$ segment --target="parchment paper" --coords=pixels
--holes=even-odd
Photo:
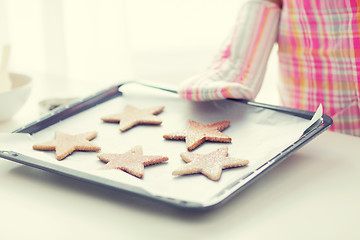
[[[237,102],[228,100],[207,102],[191,102],[181,99],[176,95],[135,85],[130,85],[123,88],[124,96],[106,102],[45,129],[31,136],[26,134],[0,134],[1,150],[12,150],[35,158],[36,163],[50,168],[93,181],[157,198],[167,198],[193,202],[200,205],[205,205],[213,197],[235,181],[239,180],[261,166],[297,140],[308,126],[309,120],[271,110],[254,107]],[[222,132],[232,138],[232,143],[216,143],[206,142],[195,149],[194,153],[208,153],[224,146],[229,147],[229,156],[250,160],[249,166],[223,170],[221,178],[218,182],[210,180],[201,174],[182,176],[173,176],[172,171],[186,164],[180,157],[180,153],[187,151],[184,141],[172,141],[162,139],[164,134],[184,129],[189,119],[205,124],[226,120],[231,120],[231,126]],[[144,178],[140,179],[120,170],[100,170],[104,163],[97,158],[98,153],[77,151],[61,161],[56,161],[54,151],[47,152],[32,150],[32,145],[53,139],[56,130],[72,134],[98,130],[98,135],[92,142],[102,147],[101,153],[124,153],[137,145],[142,145],[144,155],[161,155],[170,157],[168,162],[145,167]],[[164,122],[159,126],[147,125],[139,125],[125,132],[120,132],[117,123],[103,123],[100,117],[121,112],[127,103],[142,108],[164,105],[165,109],[159,116]]]

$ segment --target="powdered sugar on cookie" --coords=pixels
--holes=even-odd
[[[228,147],[224,147],[216,150],[216,151],[206,154],[201,154],[191,153],[187,152],[180,154],[181,157],[187,164],[177,170],[173,171],[173,175],[184,175],[188,174],[201,173],[210,179],[214,181],[218,181],[220,179],[221,175],[223,169],[230,168],[239,167],[248,165],[249,161],[237,158],[232,158],[228,157]]]
[[[194,149],[204,142],[206,141],[219,142],[224,142],[229,143],[232,139],[226,135],[221,132],[225,129],[230,126],[230,121],[224,121],[218,122],[211,124],[202,124],[192,120],[188,120],[187,126],[185,130],[164,135],[163,134],[163,138],[169,140],[185,140],[187,149],[190,151]]]
[[[114,153],[103,153],[98,155],[98,158],[102,161],[108,163],[101,169],[119,169],[124,171],[139,178],[142,178],[144,173],[144,166],[160,163],[168,160],[168,157],[162,156],[147,155],[143,155],[142,146],[136,146],[127,152],[122,154]]]

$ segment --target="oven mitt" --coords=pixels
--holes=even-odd
[[[274,3],[257,0],[248,2],[242,7],[238,15],[235,27],[226,41],[223,48],[215,58],[208,68],[204,71],[182,82],[178,91],[181,97],[189,100],[198,101],[203,101],[230,98],[254,100],[260,89],[265,73],[267,62],[272,48],[277,38],[280,13],[280,7]]]

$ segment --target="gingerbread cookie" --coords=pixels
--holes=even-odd
[[[228,147],[224,147],[218,149],[215,151],[208,154],[198,154],[186,152],[181,154],[181,158],[188,163],[181,168],[172,172],[173,175],[184,175],[188,174],[201,173],[210,179],[214,181],[218,181],[221,177],[222,169],[237,167],[246,166],[249,162],[248,160],[244,160],[237,158],[232,158],[228,157]]]
[[[126,105],[124,111],[121,113],[108,116],[101,118],[104,122],[107,122],[120,123],[119,126],[121,132],[125,131],[139,124],[145,124],[160,125],[162,122],[158,116],[155,116],[158,114],[162,112],[164,108],[164,106],[154,107],[150,108],[142,109],[137,108],[131,105]]]
[[[61,160],[63,159],[77,150],[80,151],[98,151],[102,149],[89,141],[93,139],[97,136],[97,132],[90,132],[74,135],[69,134],[58,131],[55,134],[55,139],[50,141],[33,145],[33,149],[38,150],[51,151],[55,151],[57,160]]]
[[[102,169],[119,169],[124,171],[139,178],[142,178],[144,173],[144,166],[160,163],[168,160],[168,157],[162,156],[155,156],[143,155],[142,146],[137,146],[132,149],[124,154],[108,153],[103,153],[98,155],[98,158],[102,161],[108,163]]]
[[[190,151],[194,149],[204,142],[206,141],[221,142],[227,142],[227,143],[231,142],[231,138],[224,134],[220,132],[227,128],[230,124],[230,121],[223,121],[205,125],[189,119],[186,129],[182,131],[177,132],[170,134],[163,135],[163,138],[170,140],[185,140],[187,149]]]

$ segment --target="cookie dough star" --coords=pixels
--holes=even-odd
[[[231,142],[231,138],[224,134],[220,132],[227,128],[230,124],[230,121],[223,121],[205,125],[192,120],[188,120],[187,126],[185,130],[177,132],[170,134],[163,135],[163,138],[170,140],[185,140],[187,149],[190,151],[194,149],[204,142],[206,141],[221,142]]]
[[[231,168],[235,167],[246,166],[249,162],[248,160],[244,160],[237,158],[232,158],[228,157],[228,147],[224,147],[216,150],[216,151],[206,154],[199,154],[191,153],[187,152],[180,154],[181,158],[188,163],[181,168],[172,172],[173,175],[177,176],[178,175],[184,175],[188,174],[201,173],[210,179],[214,181],[218,181],[221,177],[222,169]]]
[[[168,160],[168,157],[162,156],[153,156],[143,155],[142,146],[137,146],[132,149],[124,154],[108,153],[103,153],[98,155],[98,158],[102,161],[108,163],[102,169],[119,169],[124,171],[139,178],[142,178],[144,173],[144,166],[160,163]]]
[[[63,159],[77,150],[80,151],[98,151],[102,149],[93,143],[89,142],[97,136],[97,132],[88,132],[75,135],[68,134],[60,131],[56,131],[55,134],[55,139],[50,141],[33,145],[33,149],[38,150],[53,151],[55,150],[57,160],[61,160]]]
[[[135,107],[131,105],[126,105],[124,111],[121,113],[108,116],[101,118],[104,122],[110,122],[119,123],[120,131],[125,131],[139,124],[145,124],[160,125],[162,122],[158,116],[155,116],[158,114],[162,112],[164,108],[164,106],[152,107],[153,108],[140,109]]]

